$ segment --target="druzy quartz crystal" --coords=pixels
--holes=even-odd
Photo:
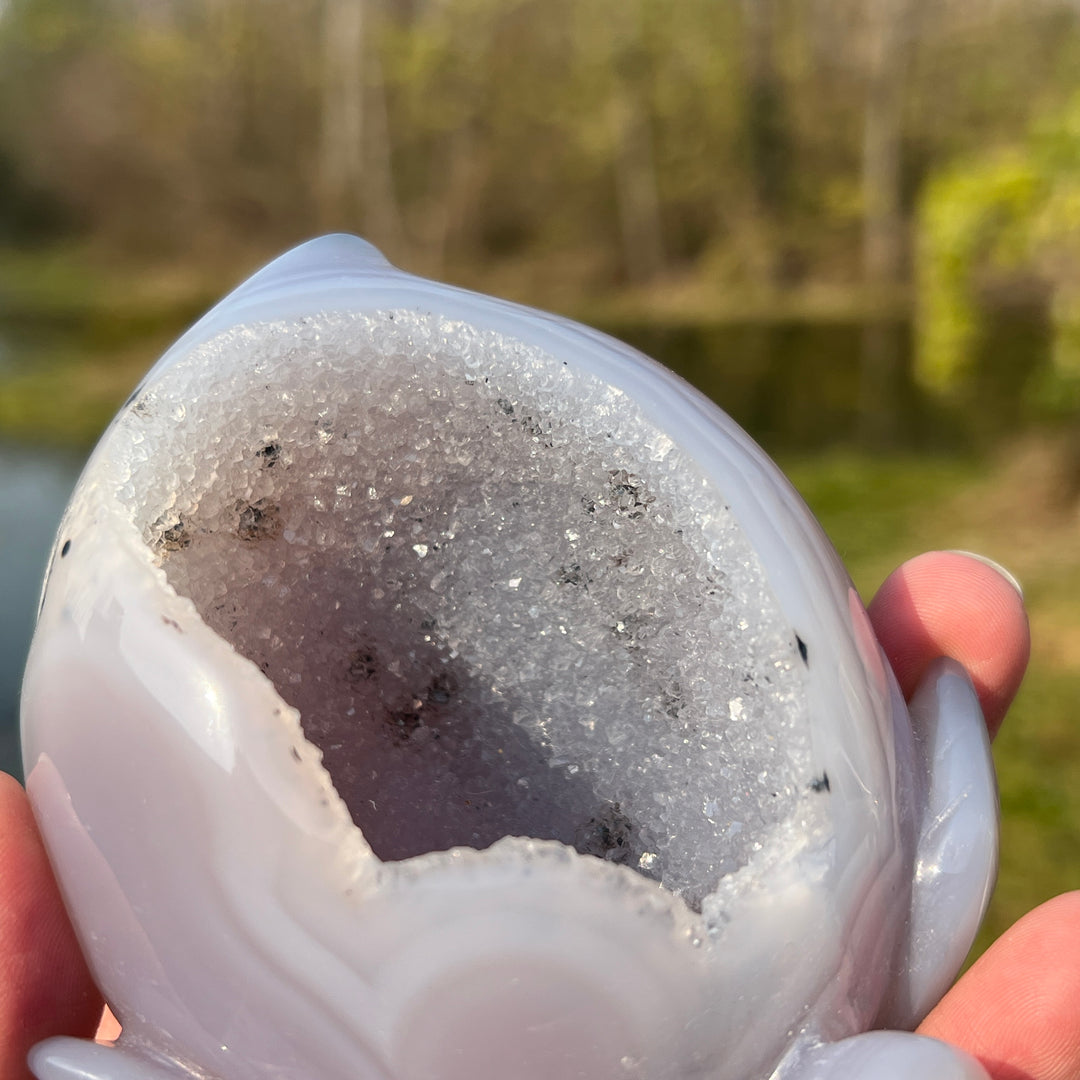
[[[124,1032],[115,1047],[59,1038],[36,1047],[30,1063],[40,1080],[346,1080],[734,1080],[985,1076],[978,1064],[935,1041],[881,1028],[912,1028],[947,986],[970,944],[987,899],[996,859],[996,800],[982,717],[967,677],[947,660],[931,670],[910,709],[902,701],[848,577],[808,511],[765,455],[717,408],[660,366],[605,336],[557,318],[405,275],[359,239],[334,235],[300,247],[258,273],[200,321],[150,372],[99,443],[60,526],[24,686],[23,735],[28,788],[81,943]]]

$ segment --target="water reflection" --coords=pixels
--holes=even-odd
[[[912,377],[912,331],[907,321],[816,323],[794,320],[733,322],[715,325],[613,326],[603,328],[666,364],[707,394],[770,451],[812,451],[848,444],[872,449],[926,447],[942,429],[935,408],[917,388]]]
[[[81,460],[73,455],[39,449],[18,448],[0,443],[0,618],[0,769],[21,775],[18,739],[18,700],[21,677],[33,627],[46,561],[59,520],[81,467]]]

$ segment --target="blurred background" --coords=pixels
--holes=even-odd
[[[0,766],[17,771],[17,687],[52,532],[83,458],[118,405],[163,347],[218,296],[283,248],[327,229],[361,232],[404,268],[562,312],[627,339],[689,377],[733,415],[783,464],[829,531],[866,597],[900,560],[930,546],[980,550],[1007,565],[1024,581],[1036,639],[1031,674],[996,749],[1004,817],[1003,870],[984,942],[1042,898],[1080,884],[1080,256],[1080,2],[1070,0],[0,0]]]

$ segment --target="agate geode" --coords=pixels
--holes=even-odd
[[[328,236],[275,261],[210,312],[153,368],[104,437],[75,492],[58,537],[23,693],[23,741],[29,789],[87,957],[125,1031],[115,1049],[62,1040],[40,1046],[32,1060],[39,1077],[215,1077],[221,1080],[603,1080],[629,1077],[752,1080],[769,1076],[980,1076],[978,1066],[925,1039],[856,1033],[916,1022],[946,986],[972,940],[992,880],[996,832],[993,782],[978,705],[961,671],[944,663],[929,676],[910,720],[847,578],[812,517],[764,454],[710,402],[648,359],[585,327],[401,274],[361,240]]]

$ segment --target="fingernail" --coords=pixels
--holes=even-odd
[[[958,549],[949,549],[949,552],[971,558],[984,564],[994,570],[1011,585],[1023,600],[1024,594],[1023,588],[1017,578],[1008,570],[1000,564],[983,555],[969,551]]]

